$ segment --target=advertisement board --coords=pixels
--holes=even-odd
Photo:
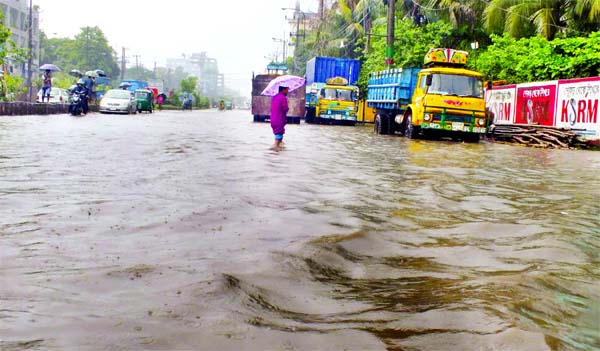
[[[486,91],[486,107],[493,113],[494,119],[493,124],[514,124],[516,104],[516,85],[509,85],[505,86],[492,87],[494,88]]]
[[[557,81],[547,81],[549,82],[522,84],[517,85],[517,97],[515,117],[515,123],[520,124],[539,125],[552,127],[555,125],[556,99]]]
[[[596,139],[600,138],[600,122],[598,118],[600,94],[600,77],[588,78],[564,80],[558,82],[556,117],[556,121],[555,126],[559,128],[569,128],[574,129],[586,137]]]

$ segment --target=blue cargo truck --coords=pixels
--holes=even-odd
[[[358,93],[357,83],[360,71],[360,63],[358,60],[343,58],[321,57],[316,57],[307,62],[306,71],[306,77],[307,81],[306,90],[307,95],[306,100],[306,123],[347,124],[353,125],[356,121]]]

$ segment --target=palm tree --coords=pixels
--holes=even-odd
[[[486,7],[484,11],[484,24],[488,31],[497,33],[506,32],[517,38],[529,36],[536,34],[541,35],[548,39],[553,39],[560,30],[566,29],[566,26],[572,24],[573,4],[573,0],[491,0]]]

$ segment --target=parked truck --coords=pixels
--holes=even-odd
[[[261,74],[253,76],[252,82],[252,105],[251,109],[253,116],[255,122],[263,122],[270,121],[270,110],[272,97],[268,96],[262,96],[261,94],[271,81],[279,76],[279,74]],[[289,110],[287,114],[287,123],[299,124],[301,119],[305,116],[306,110],[305,106],[306,100],[306,93],[305,89],[298,89],[288,93],[288,102]]]
[[[431,49],[425,57],[423,69],[419,68],[390,69],[383,71],[371,73],[368,88],[368,106],[376,109],[375,130],[378,134],[394,134],[398,132],[409,138],[428,137],[441,137],[445,136],[469,142],[477,142],[487,130],[487,115],[485,105],[483,83],[481,74],[464,68],[467,62],[468,52],[450,49]]]
[[[357,122],[358,100],[358,88],[356,85],[360,71],[360,61],[351,59],[324,57],[316,57],[307,62],[306,72],[307,82],[306,117],[305,122],[310,123],[343,124],[353,125]]]

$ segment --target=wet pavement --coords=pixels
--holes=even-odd
[[[373,135],[371,127],[288,126],[285,151],[270,152],[271,134],[268,124],[252,124],[249,111],[210,111],[133,116],[43,117],[0,118],[0,350],[524,350],[600,350],[600,152],[534,149],[489,143],[470,144],[411,140]]]

